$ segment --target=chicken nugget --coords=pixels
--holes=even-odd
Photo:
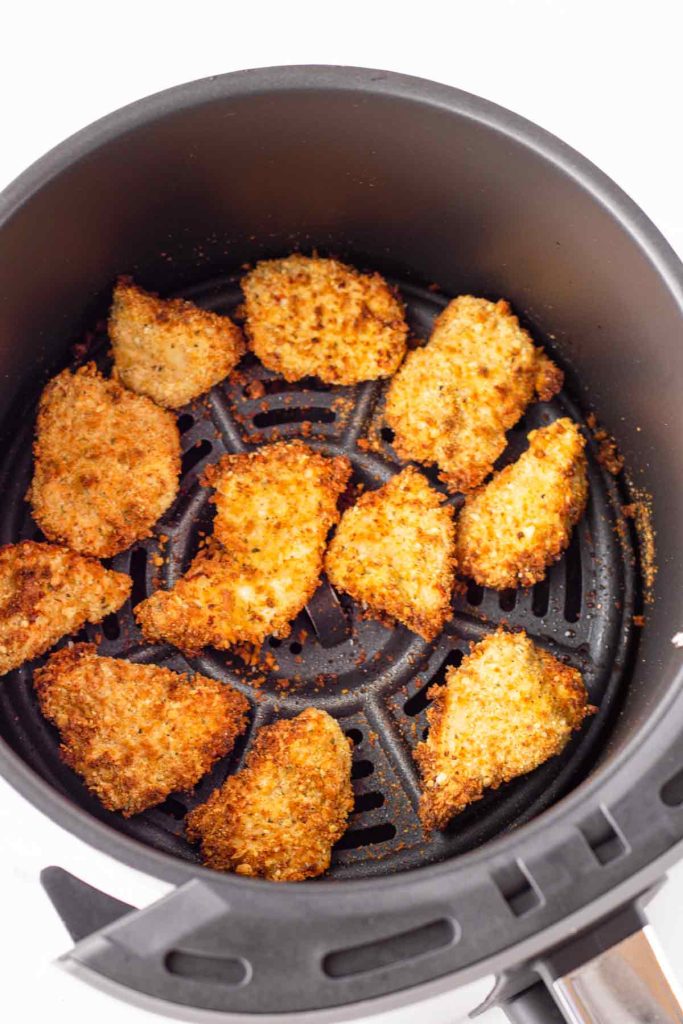
[[[460,572],[486,587],[501,589],[531,586],[544,578],[547,568],[560,557],[569,544],[572,532],[585,510],[588,494],[587,464],[584,449],[585,441],[576,424],[566,417],[528,434],[529,447],[516,462],[504,468],[488,483],[468,497],[456,523],[456,554]]]
[[[595,708],[587,704],[587,693],[581,674],[533,644],[524,632],[512,634],[499,631],[473,646],[459,668],[447,670],[445,685],[432,687],[428,695],[435,699],[428,711],[429,731],[426,741],[419,744],[414,754],[424,783],[419,812],[425,829],[444,828],[452,817],[483,796],[485,789],[494,788],[535,768],[563,750],[572,733]]]
[[[353,385],[362,381],[392,376],[405,355],[408,331],[402,303],[380,274],[364,274],[338,261],[294,254],[284,259],[261,262],[241,281],[245,297],[246,330],[249,346],[267,368],[294,382],[311,374],[331,384]]]
[[[161,299],[137,286],[131,279],[123,277],[116,284],[109,321],[109,335],[112,342],[116,378],[133,391],[145,395],[166,408],[177,409],[214,386],[230,373],[246,350],[242,333],[229,317],[202,309],[191,302],[180,299]]]
[[[332,846],[343,836],[354,801],[351,783],[351,746],[336,720],[324,711],[309,707],[292,720],[282,720],[261,729],[241,771],[231,777],[202,805],[193,810],[187,817],[187,834],[191,841],[200,842],[205,863],[212,868],[275,881],[299,881],[321,874],[329,868]]]
[[[350,462],[344,457],[326,458],[300,442],[272,444],[250,453],[227,456],[205,472],[205,480],[215,487],[217,512],[212,543],[198,555],[187,572],[170,591],[159,591],[136,607],[136,616],[147,639],[165,639],[184,650],[195,651],[209,645],[223,650],[237,643],[260,644],[268,635],[288,636],[290,624],[314,593],[318,585],[328,531],[339,520],[337,501],[351,474]]]
[[[249,701],[232,687],[201,675],[188,676],[157,666],[98,656],[94,644],[79,644],[57,651],[33,677],[41,711],[60,731],[62,759],[78,774],[106,808],[128,817],[163,801],[172,792],[191,789],[216,761],[231,751],[237,738],[246,729]]]
[[[128,575],[106,569],[94,559],[77,554],[61,546],[31,541],[24,541],[0,548],[0,676],[46,651],[65,635],[78,631],[86,622],[99,623],[106,615],[119,609],[131,593],[132,581]]]
[[[411,352],[391,383],[386,397],[385,420],[395,433],[393,447],[401,457],[439,466],[441,477],[451,491],[469,491],[483,481],[506,446],[506,431],[518,421],[534,396],[547,401],[562,387],[563,375],[521,327],[504,299],[495,303],[467,295],[452,300],[437,319],[428,345]]]
[[[152,402],[101,376],[93,362],[73,372],[65,370],[48,383],[40,399],[34,447],[35,465],[33,479],[27,495],[36,522],[49,540],[64,543],[77,552],[103,558],[115,555],[151,533],[152,527],[176,497],[180,468],[180,436],[174,416]]]
[[[345,512],[326,555],[325,569],[332,584],[362,604],[371,616],[399,621],[429,641],[440,632],[451,613],[450,603],[454,585],[454,537],[453,508],[443,504],[445,498],[432,488],[424,476],[410,465],[377,490],[364,493],[354,506]]]

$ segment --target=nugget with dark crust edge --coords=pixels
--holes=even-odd
[[[159,666],[97,656],[95,645],[79,644],[57,651],[33,677],[42,713],[54,723],[60,732],[62,759],[79,775],[107,809],[130,816],[163,801],[172,792],[191,789],[218,759],[228,754],[247,725],[248,699],[231,687],[201,675],[185,676]]]
[[[408,467],[379,489],[363,494],[354,506],[345,512],[326,555],[325,568],[331,583],[364,605],[370,615],[397,620],[430,641],[440,632],[451,613],[450,603],[454,585],[454,539],[453,508],[443,504],[445,497],[433,489],[425,477],[413,467]]]
[[[268,635],[288,636],[290,624],[313,594],[318,585],[328,531],[340,519],[336,503],[351,474],[350,462],[344,457],[326,458],[300,442],[272,444],[250,453],[227,456],[205,472],[205,481],[215,488],[216,515],[213,539],[171,591],[158,591],[136,608],[136,616],[147,639],[164,639],[189,652],[208,645],[223,649],[237,643],[260,644]]]
[[[576,425],[566,417],[528,434],[529,447],[517,461],[496,474],[490,482],[468,497],[456,523],[456,554],[460,571],[483,586],[499,589],[531,586],[544,578],[547,568],[560,557],[569,544],[573,529],[584,513],[588,495],[587,465],[584,450],[585,441]]]
[[[27,496],[36,522],[49,540],[64,543],[78,552],[103,558],[113,556],[151,533],[152,527],[175,499],[180,471],[180,436],[174,416],[149,400],[100,375],[93,362],[73,372],[65,370],[47,384],[41,397],[36,428],[34,476]]]
[[[161,299],[137,286],[131,279],[123,277],[116,284],[109,321],[109,333],[112,343],[116,377],[127,387],[140,394],[146,395],[162,406],[176,410],[217,384],[230,373],[246,350],[242,333],[229,317],[202,309],[191,302],[180,299]]]
[[[448,669],[445,685],[432,687],[428,694],[434,700],[427,713],[429,733],[426,741],[419,744],[414,754],[422,776],[423,789],[419,814],[426,829],[443,828],[452,817],[483,796],[485,791],[528,772],[560,753],[585,717],[597,710],[587,704],[587,693],[580,673],[534,645],[524,632],[512,634],[499,631],[473,646],[458,669]]]
[[[61,546],[31,541],[24,541],[0,548],[0,675],[42,654],[64,636],[77,631],[87,622],[98,623],[108,614],[119,609],[130,594],[132,582],[129,576],[106,569],[94,559],[77,554]]]
[[[241,281],[245,297],[246,330],[249,346],[267,368],[293,382],[311,374],[331,384],[352,385],[362,381],[392,376],[405,355],[408,331],[402,303],[380,274],[364,274],[338,261],[294,254],[284,259],[261,262]]]
[[[384,417],[395,434],[393,447],[401,457],[439,466],[441,478],[451,491],[469,491],[483,481],[506,446],[506,432],[518,421],[534,396],[547,401],[562,387],[563,375],[523,329],[505,301],[491,302],[467,295],[452,300],[436,321],[428,345],[411,352],[389,386]]]
[[[276,723],[261,729],[241,771],[228,779],[206,802],[187,816],[187,834],[192,841],[200,842],[205,863],[211,868],[278,881],[298,881],[319,875],[329,868],[332,846],[343,836],[354,801],[351,783],[351,761],[350,744],[335,719],[325,712],[314,708],[308,708],[294,719]]]

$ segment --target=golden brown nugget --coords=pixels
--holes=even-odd
[[[503,469],[487,484],[467,498],[456,525],[456,553],[459,571],[483,586],[500,589],[530,586],[543,579],[549,566],[560,557],[569,544],[573,529],[584,513],[588,495],[587,465],[584,450],[585,441],[576,424],[566,417],[528,434],[529,447],[516,462]]]
[[[275,723],[260,730],[243,769],[212,794],[208,801],[187,816],[187,834],[191,841],[201,842],[204,863],[215,869],[278,881],[299,881],[321,874],[329,868],[332,846],[343,836],[354,801],[351,783],[351,761],[350,744],[335,719],[324,711],[309,707],[294,719]]]
[[[405,355],[408,330],[401,302],[380,274],[362,274],[353,268],[335,260],[295,255],[282,259],[261,262],[241,281],[245,297],[246,330],[249,346],[267,368],[294,382],[311,374],[331,384],[352,385],[362,381],[392,376]]]
[[[78,552],[103,558],[113,556],[151,533],[152,527],[176,497],[180,468],[180,436],[174,416],[152,402],[101,376],[93,362],[73,372],[65,370],[48,383],[41,397],[36,428],[34,476],[27,495],[36,522],[49,540],[64,543]]]
[[[428,345],[411,352],[389,386],[384,417],[395,434],[393,445],[400,457],[429,464],[436,463],[441,471],[441,478],[451,491],[469,491],[483,481],[506,446],[506,433],[521,417],[534,396],[547,401],[560,390],[564,376],[521,327],[506,301],[491,302],[467,295],[452,300],[436,321]]]
[[[94,559],[77,554],[64,547],[31,541],[22,542],[0,548],[0,676],[45,652],[64,636],[77,631],[87,622],[98,623],[107,615],[119,609],[131,592],[132,582],[129,576],[106,569]]]
[[[229,317],[204,310],[192,303],[181,299],[163,299],[142,289],[130,279],[123,277],[116,284],[109,321],[109,335],[112,342],[116,376],[125,386],[167,408],[177,409],[214,386],[230,373],[246,350],[242,333]]]
[[[454,538],[453,509],[443,504],[445,498],[433,489],[423,475],[413,467],[408,467],[379,489],[363,494],[355,505],[346,511],[328,549],[325,562],[326,572],[332,584],[362,604],[372,616],[397,620],[429,641],[437,635],[451,614],[451,598],[454,586]]]
[[[158,591],[136,608],[136,616],[147,639],[165,639],[184,650],[195,651],[209,645],[223,650],[237,643],[260,644],[268,635],[288,636],[290,624],[314,593],[320,579],[327,534],[339,520],[337,501],[351,474],[350,462],[344,457],[326,458],[300,442],[271,444],[251,453],[227,456],[205,472],[205,481],[215,487],[217,511],[212,544],[198,555],[187,574],[178,581],[172,591]]]
[[[415,755],[422,777],[423,789],[419,814],[426,829],[444,828],[451,818],[492,788],[528,772],[560,753],[585,716],[597,710],[587,704],[587,693],[581,674],[534,645],[524,632],[512,634],[499,631],[473,646],[458,669],[448,669],[445,685],[432,687],[428,693],[434,700],[427,713],[429,731],[427,739],[416,747]]]
[[[33,677],[42,713],[56,725],[60,733],[62,759],[77,772],[106,808],[128,817],[163,801],[170,793],[191,789],[218,759],[228,754],[247,725],[248,700],[231,687],[201,675],[186,676],[158,666],[98,656],[94,645],[79,644],[57,651]]]

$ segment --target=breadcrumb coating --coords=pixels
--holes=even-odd
[[[163,801],[172,792],[191,789],[218,759],[228,754],[247,725],[248,700],[231,687],[201,675],[185,676],[159,666],[97,656],[95,645],[79,644],[57,651],[33,677],[42,713],[56,725],[61,735],[61,758],[78,773],[106,808],[128,817]]]
[[[0,548],[0,676],[45,652],[64,636],[77,631],[87,622],[98,623],[108,614],[119,609],[131,592],[132,582],[129,576],[106,569],[94,559],[77,554],[64,547],[31,541],[24,541]]]
[[[389,386],[384,417],[395,434],[393,447],[400,457],[439,466],[441,478],[451,491],[468,491],[481,484],[506,446],[506,433],[521,417],[534,396],[547,401],[562,388],[563,374],[540,349],[536,348],[505,300],[494,302],[466,295],[452,300],[436,320],[429,344],[410,353]]]
[[[576,424],[566,417],[528,434],[529,447],[517,461],[497,473],[490,482],[468,497],[456,523],[456,554],[460,572],[486,587],[501,589],[531,586],[544,578],[547,568],[560,557],[569,544],[573,529],[584,513],[588,496],[587,462],[584,452],[585,441]]]
[[[325,712],[314,708],[308,708],[292,720],[282,720],[260,729],[243,769],[212,794],[207,802],[190,813],[187,818],[187,833],[191,841],[201,842],[204,861],[210,868],[277,881],[299,881],[322,874],[329,867],[332,847],[343,835],[354,801],[351,783],[351,761],[350,744],[335,719]]]
[[[587,703],[587,693],[581,674],[534,645],[524,632],[512,634],[499,631],[473,646],[459,668],[447,670],[445,685],[432,687],[428,693],[434,700],[427,713],[429,728],[428,739],[417,746],[415,756],[424,783],[419,812],[426,831],[444,828],[452,817],[483,796],[485,791],[532,770],[563,750],[573,731],[579,728],[584,718],[596,710]]]
[[[346,457],[326,458],[300,442],[267,445],[254,452],[227,456],[205,472],[205,481],[214,487],[217,510],[212,543],[198,555],[189,570],[170,591],[158,591],[136,608],[136,616],[147,639],[165,639],[184,650],[195,651],[209,645],[223,650],[237,643],[261,644],[268,635],[288,636],[290,623],[311,598],[320,580],[327,533],[340,520],[336,501],[345,488],[352,469]]]
[[[365,606],[372,616],[397,620],[430,641],[440,632],[451,613],[451,598],[454,586],[454,555],[455,533],[452,507],[443,504],[445,498],[432,488],[424,476],[410,465],[377,490],[364,493],[355,505],[346,511],[328,549],[325,562],[326,572],[332,584]]]
[[[339,261],[295,254],[283,259],[260,262],[241,282],[245,297],[246,330],[249,346],[267,368],[294,382],[311,374],[331,384],[353,385],[362,381],[392,376],[405,355],[408,331],[402,303],[380,274],[363,274]]]
[[[230,373],[246,350],[242,333],[229,317],[201,309],[191,302],[180,299],[163,299],[142,289],[129,278],[121,277],[115,287],[109,321],[109,335],[112,342],[116,377],[131,390],[151,398],[159,405],[176,410],[221,381]]]
[[[63,543],[80,553],[105,558],[120,553],[136,541],[150,535],[152,527],[171,504],[177,492],[181,463],[180,435],[173,415],[144,398],[101,376],[92,362],[74,372],[66,369],[47,384],[40,399],[34,447],[35,466],[33,479],[27,495],[36,522],[49,540]]]

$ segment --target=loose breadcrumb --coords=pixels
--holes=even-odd
[[[352,468],[346,457],[326,458],[300,442],[274,444],[246,454],[229,455],[205,472],[205,481],[215,487],[217,511],[212,541],[171,591],[158,591],[136,608],[136,616],[147,639],[165,639],[186,651],[196,651],[207,645],[223,649],[238,643],[260,644],[268,635],[288,636],[289,625],[314,593],[321,574],[327,533],[339,519],[337,500],[347,483]]]
[[[212,794],[208,801],[187,815],[187,832],[191,841],[201,842],[203,859],[210,868],[278,881],[299,881],[321,874],[329,867],[332,847],[343,835],[353,804],[350,743],[335,720],[326,712],[313,708],[308,708],[294,719],[277,722],[260,730],[243,769]]]
[[[458,519],[456,529],[456,555],[460,572],[484,586],[499,589],[531,586],[544,578],[548,566],[558,559],[569,544],[573,529],[584,513],[588,495],[587,465],[584,451],[585,441],[576,424],[566,417],[528,434],[529,447],[517,461],[496,474],[490,482],[468,497]]]
[[[46,651],[64,636],[77,631],[87,622],[98,623],[108,614],[119,609],[131,592],[132,582],[129,576],[106,569],[97,561],[56,545],[31,541],[22,542],[0,548],[0,676]]]
[[[170,506],[177,492],[180,469],[180,434],[172,414],[99,374],[93,362],[73,372],[65,370],[48,383],[41,397],[36,428],[34,476],[27,495],[36,522],[49,540],[64,543],[78,552],[103,558],[113,556],[151,533],[152,526]]]
[[[405,355],[408,331],[402,303],[379,274],[363,274],[339,261],[293,254],[284,259],[261,262],[241,281],[245,297],[246,330],[249,346],[267,368],[280,374],[289,382],[312,374],[331,384],[351,385],[367,380],[392,376]]]
[[[97,656],[95,645],[79,644],[57,651],[33,677],[42,713],[55,723],[60,733],[62,759],[79,774],[105,807],[128,817],[163,801],[172,792],[191,789],[218,759],[228,754],[247,725],[248,700],[230,686],[201,675],[185,676],[159,666]]]
[[[484,791],[532,770],[563,750],[571,735],[595,709],[587,703],[587,693],[581,674],[534,645],[524,632],[512,634],[499,631],[473,646],[458,669],[448,669],[445,685],[432,687],[428,695],[435,700],[427,712],[430,730],[426,741],[419,744],[414,754],[424,782],[419,812],[425,829],[444,828],[451,818],[484,795]]]
[[[437,319],[428,344],[411,352],[389,386],[384,417],[395,434],[393,447],[401,457],[439,466],[441,477],[451,491],[470,491],[486,478],[506,444],[506,433],[520,418],[535,395],[547,401],[562,387],[563,374],[540,349],[536,348],[505,300],[494,302],[466,295],[452,300]]]
[[[346,511],[328,549],[325,565],[328,576],[334,586],[346,592],[366,607],[369,613],[397,620],[429,641],[440,632],[451,613],[450,603],[454,584],[454,538],[453,509],[443,503],[445,498],[433,489],[421,472],[409,466],[377,490],[364,493],[353,507]]]
[[[228,317],[204,310],[192,303],[181,299],[163,299],[140,288],[129,278],[121,277],[116,284],[109,322],[109,335],[112,342],[116,377],[127,387],[140,394],[146,395],[162,406],[173,409],[181,407],[225,378],[233,369],[246,350],[241,331]]]

